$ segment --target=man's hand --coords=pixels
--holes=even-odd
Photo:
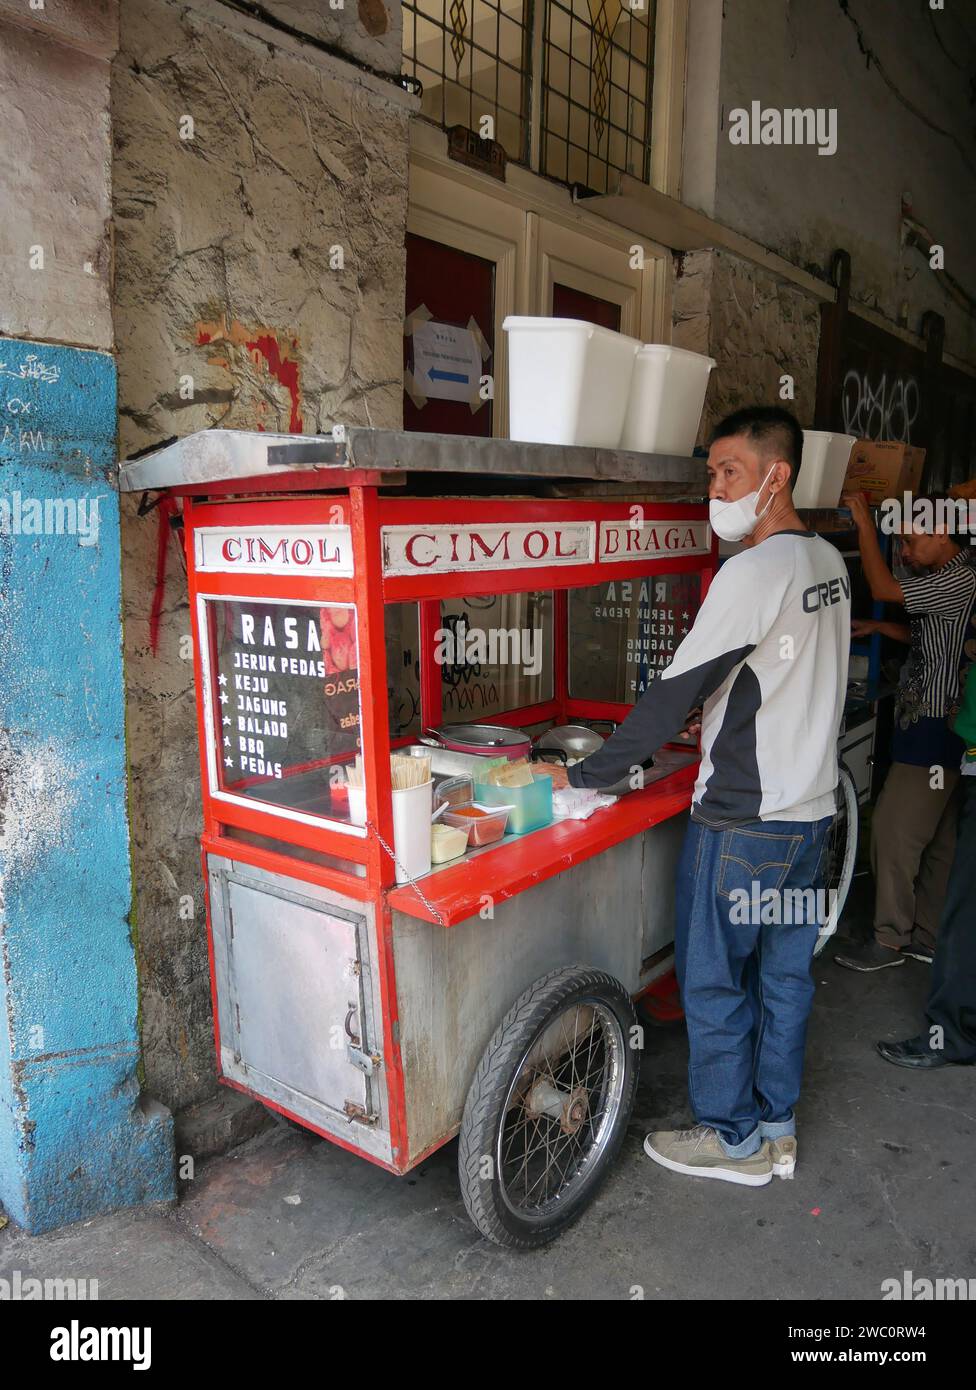
[[[702,711],[700,706],[688,713],[684,727],[679,735],[680,739],[690,742],[695,740],[700,736],[702,725]]]
[[[851,619],[851,633],[854,638],[859,638],[871,636],[879,630],[879,620]]]
[[[843,494],[842,503],[848,507],[851,512],[855,525],[859,531],[868,526],[873,532],[874,526],[869,506],[860,492]]]
[[[564,788],[570,785],[567,768],[563,764],[546,762],[543,768],[537,765],[537,770],[551,777],[553,789]]]

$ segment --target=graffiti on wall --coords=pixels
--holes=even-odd
[[[912,444],[912,427],[919,418],[921,401],[919,382],[914,375],[889,376],[887,372],[877,374],[851,367],[845,374],[841,397],[844,433],[879,442],[894,441]]]

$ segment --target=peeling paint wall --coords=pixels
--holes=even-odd
[[[115,315],[119,360],[120,430],[122,455],[166,438],[213,426],[315,433],[337,421],[392,427],[401,424],[401,348],[407,191],[407,117],[413,101],[391,84],[211,0],[197,0],[191,11],[174,0],[127,0],[112,85],[116,256]],[[156,572],[158,512],[139,519],[132,498],[123,503],[124,608],[134,876],[136,881],[144,1063],[149,1090],[177,1110],[211,1095],[215,1078],[199,849],[198,761],[185,577],[177,538],[169,540],[158,653],[150,653],[149,618]],[[278,18],[337,45],[378,72],[399,68],[399,8],[368,7],[371,29],[351,4],[338,24],[326,5],[266,4]]]
[[[172,1117],[159,1106],[148,1115],[139,1104],[136,966],[131,936],[121,650],[118,497],[115,487],[115,365],[111,354],[8,339],[0,344],[0,405],[6,418],[0,437],[0,956],[0,1197],[19,1224],[35,1233],[121,1206],[173,1198]],[[13,400],[33,428],[14,433],[6,423]]]
[[[132,937],[121,649],[118,497],[115,487],[116,373],[110,308],[109,67],[117,39],[117,0],[50,0],[42,7],[0,0],[0,333],[0,660],[0,1199],[13,1219],[34,1233],[131,1204],[173,1198],[172,1116],[139,1093],[136,965]]]

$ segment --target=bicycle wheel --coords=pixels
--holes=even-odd
[[[820,954],[831,936],[835,933],[847,899],[853,877],[858,845],[859,813],[857,794],[853,779],[847,768],[840,765],[837,789],[838,808],[828,834],[827,863],[824,886],[827,891],[828,915],[819,933],[814,955]]]

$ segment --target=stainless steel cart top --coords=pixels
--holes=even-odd
[[[139,458],[120,464],[119,483],[121,492],[156,490],[308,472],[310,488],[316,469],[370,470],[392,475],[418,473],[479,477],[596,480],[642,486],[663,484],[670,493],[677,487],[699,497],[706,491],[704,460],[611,449],[529,443],[500,439],[424,433],[353,426],[345,428],[342,438],[215,429],[198,431]]]

